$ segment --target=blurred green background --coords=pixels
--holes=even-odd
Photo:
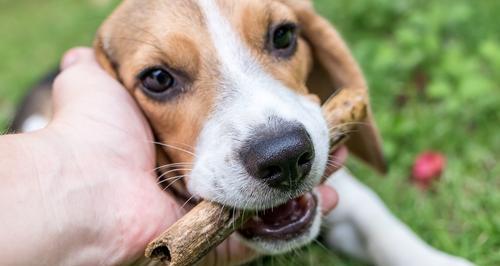
[[[500,1],[494,0],[398,0],[317,0],[316,4],[321,13],[335,23],[346,39],[363,68],[369,81],[376,117],[385,140],[384,147],[391,166],[390,174],[386,177],[379,177],[354,160],[349,163],[349,168],[380,195],[394,213],[433,246],[456,255],[464,256],[480,265],[500,265],[500,167],[497,162],[500,156],[500,25],[498,16]],[[118,1],[100,0],[74,0],[14,1],[0,0],[0,130],[5,128],[19,101],[31,84],[55,67],[64,51],[76,45],[90,45],[96,28]],[[408,180],[415,156],[424,150],[438,150],[447,156],[448,163],[443,179],[427,192],[416,189]],[[327,250],[319,244],[314,244],[289,255],[259,260],[255,265],[364,265]]]

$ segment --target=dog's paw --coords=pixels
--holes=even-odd
[[[474,266],[476,265],[471,262],[470,262],[465,259],[457,257],[455,257],[447,255],[447,256],[440,261],[436,264],[434,265],[451,266]]]
[[[442,252],[433,252],[433,253],[426,256],[421,257],[417,259],[410,265],[417,266],[470,266],[474,266],[476,265],[471,262],[470,262],[465,259],[458,257],[453,256]],[[407,266],[407,264],[404,265]]]

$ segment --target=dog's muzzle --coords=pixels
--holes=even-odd
[[[314,158],[314,147],[311,139],[304,126],[299,123],[290,122],[286,123],[279,121],[274,121],[273,126],[267,127],[263,130],[257,130],[241,148],[239,153],[241,161],[250,176],[259,180],[270,187],[286,191],[291,191],[297,188],[310,172]]]
[[[265,126],[258,126],[242,146],[239,153],[240,159],[246,170],[251,177],[261,181],[262,185],[285,192],[289,192],[293,195],[310,174],[315,155],[314,145],[305,127],[300,123],[292,121],[287,121],[273,116]],[[310,227],[315,217],[318,201],[312,193],[307,193],[299,197],[290,200],[279,206],[262,211],[251,219],[239,232],[248,239],[273,240],[288,240],[305,233]]]

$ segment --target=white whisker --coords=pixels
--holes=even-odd
[[[171,167],[174,166],[189,166],[194,164],[192,163],[185,163],[179,162],[181,163],[173,163],[160,166],[157,167],[152,170],[152,172],[165,168]]]
[[[157,184],[161,184],[168,181],[181,178],[185,177],[187,175],[180,175],[176,176],[164,179],[157,183]]]
[[[155,141],[154,141],[151,143],[158,145],[174,149],[180,151],[184,152],[193,156],[193,157],[197,157],[196,156],[194,153],[194,152],[189,151],[185,149],[172,145],[167,144]]]
[[[176,168],[178,169],[173,169],[165,172],[163,173],[159,176],[158,177],[157,179],[159,180],[160,179],[166,175],[172,172],[181,171],[190,171],[193,169],[189,168]]]
[[[362,122],[345,122],[347,123],[343,123],[331,126],[330,128],[329,126],[330,131],[332,129],[336,129],[336,128],[348,126],[355,125],[359,125],[368,126],[369,124],[370,123]]]
[[[180,180],[184,177],[186,176],[181,176],[179,177],[175,180],[168,184],[163,190],[165,191],[169,188],[175,183]]]
[[[189,202],[190,201],[196,196],[192,195],[189,199],[187,199],[181,207],[182,210]]]

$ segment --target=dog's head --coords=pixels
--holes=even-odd
[[[162,152],[175,169],[164,172],[167,182],[183,177],[190,195],[244,209],[259,210],[261,214],[250,221],[241,232],[245,239],[256,248],[267,253],[282,252],[311,241],[319,232],[320,216],[318,199],[311,191],[320,181],[328,160],[329,130],[320,109],[320,99],[310,94],[314,93],[324,99],[339,87],[366,87],[362,74],[339,36],[326,21],[314,13],[308,0],[157,0],[151,1],[125,0],[101,27],[96,42],[97,58],[106,70],[122,82],[135,98],[153,127],[158,141],[164,143]],[[378,167],[383,168],[376,130],[368,119],[366,128],[351,138],[350,149]],[[373,148],[359,150],[360,146]]]

